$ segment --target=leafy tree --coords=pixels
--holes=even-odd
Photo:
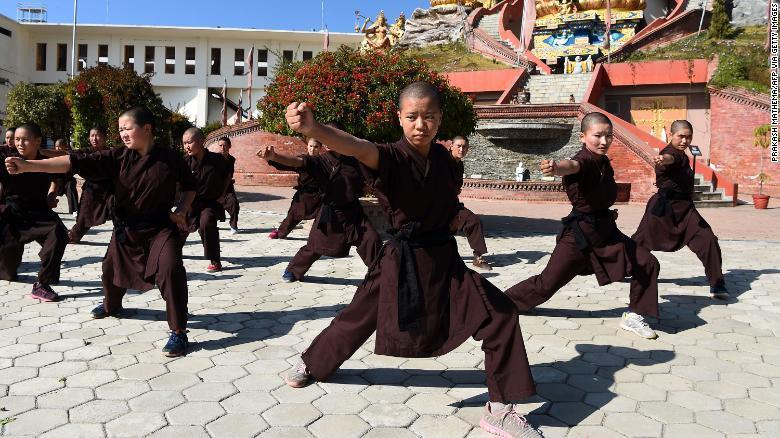
[[[8,116],[5,124],[9,127],[31,122],[38,124],[42,128],[44,135],[53,139],[62,138],[69,138],[72,125],[69,111],[64,102],[65,90],[65,85],[61,83],[46,85],[37,85],[24,82],[19,82],[9,90],[7,109]]]

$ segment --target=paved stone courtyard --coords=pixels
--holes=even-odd
[[[38,303],[27,296],[38,267],[36,244],[28,245],[20,274],[25,284],[0,282],[0,422],[3,436],[86,437],[98,436],[212,437],[485,437],[477,425],[487,397],[480,345],[472,340],[448,355],[433,359],[405,359],[373,355],[371,338],[329,382],[313,384],[304,389],[289,389],[280,378],[314,337],[349,300],[366,269],[353,251],[349,259],[323,259],[315,264],[305,283],[284,284],[279,280],[283,269],[307,235],[299,228],[285,241],[268,240],[264,235],[283,218],[277,213],[242,211],[243,234],[232,236],[222,229],[225,271],[208,275],[196,233],[185,246],[185,264],[188,270],[191,354],[172,360],[159,354],[167,335],[163,303],[157,291],[127,294],[124,305],[129,311],[120,319],[90,320],[89,311],[101,301],[100,264],[111,231],[107,225],[91,230],[83,244],[66,248],[61,285],[54,288],[65,298],[57,304]],[[627,301],[627,282],[597,289],[594,277],[579,277],[536,312],[520,319],[539,395],[520,405],[547,437],[598,437],[627,436],[650,437],[780,436],[780,295],[779,242],[721,240],[728,286],[737,299],[726,303],[709,300],[700,263],[691,252],[656,253],[661,263],[659,340],[643,340],[618,328],[618,318]],[[542,270],[555,243],[553,234],[489,230],[488,246],[496,269],[484,275],[502,289]],[[471,254],[464,238],[458,239],[462,255]]]

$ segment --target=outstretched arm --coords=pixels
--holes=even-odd
[[[301,168],[305,165],[302,158],[280,154],[275,152],[273,146],[267,146],[259,151],[255,154],[259,157],[269,162],[272,161],[291,168]]]
[[[545,176],[564,176],[574,174],[580,172],[580,163],[574,160],[567,159],[558,161],[552,160],[542,160],[539,167]]]
[[[5,165],[9,174],[14,175],[28,172],[49,173],[59,174],[69,172],[71,169],[70,157],[68,155],[40,160],[28,160],[18,157],[9,157],[5,159]]]
[[[288,106],[286,116],[287,122],[291,129],[308,137],[317,139],[329,148],[341,154],[354,157],[366,166],[373,170],[379,170],[379,152],[375,144],[366,140],[358,138],[338,129],[321,124],[315,120],[312,112],[307,103],[294,102]]]
[[[668,154],[664,154],[662,155],[658,155],[653,157],[654,164],[659,167],[663,166],[667,166],[673,164],[674,162],[674,158],[672,155]]]

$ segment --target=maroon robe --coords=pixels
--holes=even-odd
[[[465,235],[475,257],[481,256],[487,253],[487,249],[482,224],[478,216],[470,210],[466,208],[464,204],[460,202],[458,211],[451,225],[451,229],[455,232],[461,233]],[[463,183],[464,163],[460,160],[456,160],[458,170],[460,177],[458,187],[458,195],[461,192]]]
[[[294,171],[298,173],[297,183],[294,188],[296,191],[292,199],[287,215],[280,225],[277,230],[279,238],[286,238],[289,234],[301,221],[313,219],[318,215],[322,202],[322,193],[315,179],[303,168],[291,168],[269,160],[269,164],[279,170],[288,171]],[[307,155],[300,155],[299,158],[303,159]]]
[[[381,239],[373,226],[366,216],[359,201],[365,185],[359,162],[355,158],[341,155],[331,151],[314,156],[302,155],[304,172],[314,179],[322,192],[322,204],[311,228],[307,242],[292,259],[287,268],[297,279],[301,279],[316,260],[322,255],[337,257],[348,257],[350,247],[356,246],[358,254],[367,266],[371,266],[376,259],[382,245]]]
[[[237,197],[234,184],[235,184],[234,175],[236,158],[229,154],[225,159],[226,159],[228,167],[228,171],[227,171],[230,182],[224,195],[219,200],[225,211],[229,214],[230,218],[229,224],[232,229],[238,229],[238,218],[240,207]]]
[[[604,285],[631,277],[629,309],[637,313],[658,316],[657,281],[659,266],[654,256],[617,229],[615,212],[610,209],[617,197],[617,186],[614,179],[614,172],[607,157],[594,155],[584,147],[572,159],[579,163],[580,169],[577,173],[565,176],[562,180],[574,210],[563,220],[564,228],[559,235],[557,244],[546,267],[541,274],[528,278],[505,291],[520,311],[526,311],[543,303],[577,275],[595,275],[599,285]]]
[[[27,173],[12,175],[8,173],[4,163],[5,157],[20,157],[16,149],[3,146],[0,150],[0,162],[4,162],[0,169],[0,184],[2,184],[5,196],[4,202],[0,206],[0,279],[11,281],[16,280],[18,268],[21,264],[25,245],[34,241],[41,245],[39,256],[41,260],[41,268],[38,274],[38,282],[49,285],[59,283],[61,261],[67,242],[67,230],[58,216],[48,205],[47,199],[53,176],[45,173]],[[36,159],[46,158],[39,154]]]
[[[220,251],[219,234],[217,222],[225,220],[225,211],[219,201],[225,193],[227,187],[230,183],[229,164],[225,158],[220,154],[205,150],[202,158],[199,162],[194,156],[187,156],[185,159],[196,183],[196,196],[191,209],[187,217],[189,232],[198,231],[204,247],[204,256],[212,262],[220,262]]]
[[[692,201],[694,178],[689,159],[685,152],[668,145],[658,155],[671,155],[674,159],[673,164],[656,167],[656,185],[659,191],[649,199],[644,215],[636,232],[632,237],[640,246],[652,251],[674,252],[685,246],[689,247],[703,263],[709,284],[713,287],[723,286],[725,283],[722,272],[722,256],[718,241],[709,224],[702,218]]]
[[[186,327],[187,315],[187,281],[182,259],[179,230],[170,219],[170,213],[175,201],[178,183],[182,192],[195,190],[195,180],[180,153],[167,148],[153,147],[147,155],[142,156],[134,150],[122,147],[84,155],[70,155],[72,170],[86,179],[111,180],[115,189],[116,209],[113,232],[103,263],[104,306],[107,313],[112,313],[120,307],[122,298],[128,288],[146,291],[157,285],[166,303],[168,323],[171,330],[182,330]]]
[[[363,169],[395,232],[393,239],[385,244],[378,260],[371,267],[351,302],[313,342],[303,355],[303,359],[316,380],[326,379],[376,331],[375,353],[406,357],[428,357],[441,355],[451,351],[471,336],[483,342],[488,390],[491,401],[507,402],[521,399],[535,393],[516,311],[510,300],[488,281],[466,267],[459,255],[449,226],[458,209],[457,163],[441,144],[433,144],[426,158],[404,139],[394,144],[377,146],[379,154],[379,170]]]
[[[96,179],[89,181],[85,181],[82,187],[81,197],[79,202],[78,211],[76,222],[70,231],[71,240],[78,243],[91,227],[102,225],[112,218],[112,212],[114,205],[114,200],[113,195],[114,189],[109,179]],[[70,154],[85,155],[104,151],[105,149],[99,151],[93,148],[84,149],[70,152]]]

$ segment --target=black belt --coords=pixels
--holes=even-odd
[[[573,209],[572,212],[567,216],[561,219],[562,224],[564,225],[564,230],[569,229],[573,232],[577,248],[581,251],[587,251],[591,246],[591,244],[586,237],[580,226],[580,221],[586,222],[594,226],[594,229],[600,220],[608,218],[612,218],[613,213],[612,209],[594,213],[583,213]]]
[[[690,194],[671,190],[658,190],[659,199],[651,210],[652,214],[658,217],[666,216],[668,202],[674,200],[680,200],[693,202]]]
[[[441,246],[450,243],[454,243],[454,238],[451,231],[445,228],[436,230],[424,231],[419,230],[421,224],[417,222],[411,222],[406,224],[398,230],[389,230],[391,237],[391,242],[397,246],[400,254],[398,278],[398,317],[399,329],[403,332],[419,328],[419,316],[423,308],[422,303],[416,264],[413,251],[414,248],[425,248]]]
[[[169,213],[159,213],[161,214],[138,215],[125,215],[121,217],[114,217],[113,220],[115,234],[119,242],[125,243],[127,238],[126,229],[136,230],[158,228],[164,228],[172,224]]]
[[[360,204],[359,199],[345,204],[336,204],[332,202],[323,203],[321,207],[318,222],[318,227],[323,233],[327,234],[327,225],[336,223],[336,211],[347,211],[362,208]]]
[[[316,194],[320,192],[319,188],[315,186],[316,187],[304,186],[297,186],[293,187],[296,191],[293,196],[293,201],[299,202],[301,194]]]
[[[5,211],[9,212],[12,217],[7,219],[12,222],[21,219],[30,219],[37,220],[48,219],[55,215],[49,206],[47,200],[26,200],[14,195],[7,195],[4,202],[6,207]]]

